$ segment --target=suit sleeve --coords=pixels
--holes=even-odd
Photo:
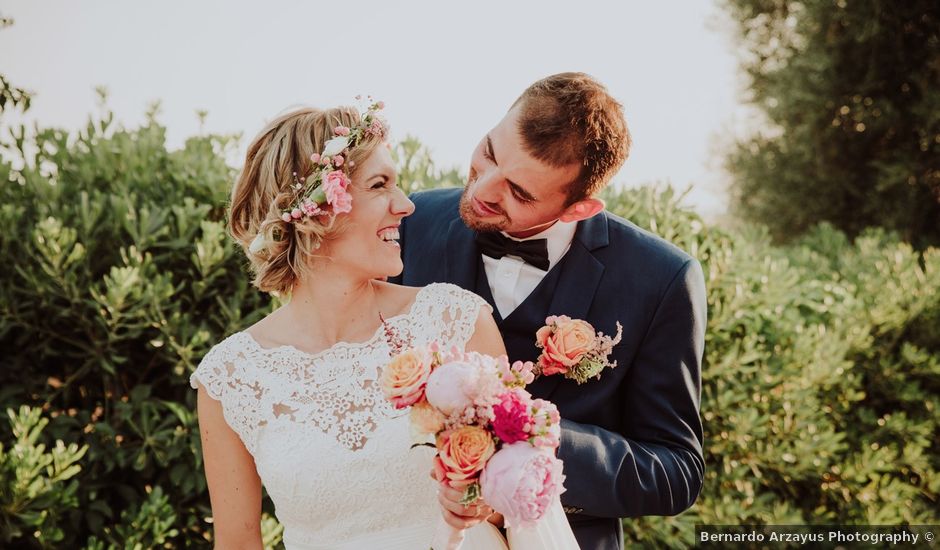
[[[700,492],[704,479],[703,437],[700,417],[701,373],[706,317],[706,299],[703,273],[697,261],[689,260],[669,284],[628,374],[622,382],[622,433],[616,433],[591,425],[562,420],[562,434],[559,455],[567,472],[577,472],[579,483],[570,487],[561,497],[565,505],[581,509],[581,513],[598,517],[633,517],[647,515],[675,515],[691,507]]]

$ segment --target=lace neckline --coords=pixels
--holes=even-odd
[[[369,339],[359,342],[352,342],[340,341],[317,352],[309,352],[302,350],[291,344],[286,344],[270,347],[263,347],[246,329],[233,335],[239,337],[260,354],[273,354],[286,352],[302,356],[310,360],[314,360],[339,349],[350,350],[371,347],[380,337],[384,337],[384,325],[380,323]],[[421,288],[416,294],[412,303],[407,310],[394,316],[385,318],[386,323],[391,323],[402,318],[412,317],[427,291],[433,284]]]

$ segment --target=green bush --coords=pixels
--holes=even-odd
[[[6,543],[29,547],[119,548],[204,547],[211,543],[210,513],[188,376],[211,345],[269,313],[273,302],[249,286],[245,259],[224,233],[224,208],[235,170],[222,161],[236,143],[232,136],[202,136],[189,139],[181,150],[169,152],[154,108],[140,129],[117,129],[106,112],[73,136],[60,130],[11,128],[0,163],[0,345],[8,352],[0,356],[0,408],[33,407],[16,417],[32,436],[21,443],[23,428],[1,433],[3,479],[0,483],[0,536]],[[867,233],[853,243],[831,228],[821,227],[789,247],[774,247],[764,230],[725,231],[706,225],[670,191],[640,189],[607,193],[609,209],[673,241],[702,261],[707,279],[709,310],[703,393],[707,467],[705,489],[693,509],[675,518],[625,519],[627,540],[642,545],[685,547],[691,542],[694,523],[938,523],[937,403],[940,344],[940,254],[935,248],[918,253],[888,233]],[[462,183],[458,172],[439,170],[419,142],[409,139],[395,148],[405,186],[414,189]],[[279,545],[280,529],[266,500],[263,524],[267,544]],[[37,467],[57,446],[62,440],[66,456],[51,470]],[[22,514],[12,505],[25,500],[19,487],[28,478],[37,484]]]

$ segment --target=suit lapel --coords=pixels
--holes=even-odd
[[[574,319],[586,319],[605,269],[604,265],[590,252],[609,243],[606,212],[580,222],[570,248],[558,266],[560,274],[546,315],[567,315]],[[530,385],[530,391],[539,397],[549,399],[563,378],[560,374],[555,376],[541,377]]]

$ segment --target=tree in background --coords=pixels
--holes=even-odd
[[[726,163],[733,176],[732,193],[735,209],[743,218],[766,224],[779,241],[801,233],[821,221],[828,221],[853,237],[866,227],[879,226],[898,231],[905,240],[920,246],[940,243],[940,3],[934,0],[852,2],[847,0],[725,0],[744,50],[743,67],[749,77],[749,101],[767,116],[769,129],[737,143]]]

